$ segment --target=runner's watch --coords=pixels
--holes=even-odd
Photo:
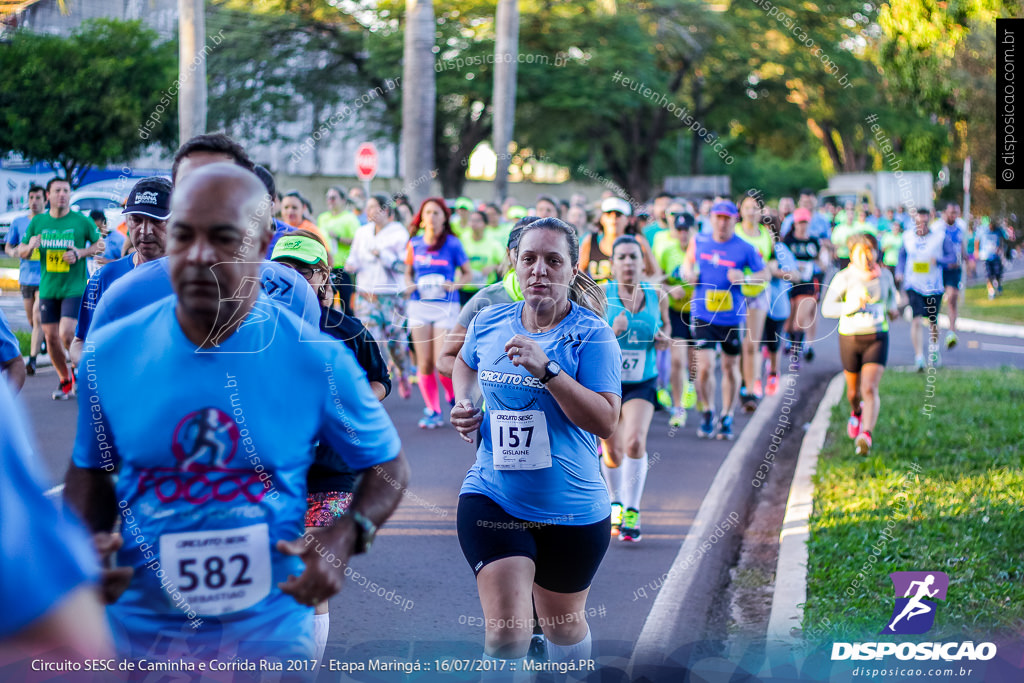
[[[552,360],[545,365],[545,375],[539,380],[542,384],[546,384],[552,379],[558,376],[561,372],[560,364]]]
[[[354,521],[356,534],[353,554],[362,554],[367,552],[373,544],[377,531],[377,527],[369,518],[358,512],[353,511],[347,515]]]

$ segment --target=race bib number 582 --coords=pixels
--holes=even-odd
[[[256,604],[269,594],[271,582],[270,542],[267,523],[247,527],[223,530],[186,532],[161,535],[160,540],[161,563],[167,568],[177,589],[198,615],[221,615],[246,609]]]

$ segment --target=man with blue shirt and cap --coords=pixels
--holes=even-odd
[[[691,332],[698,355],[696,384],[698,409],[702,414],[702,421],[697,432],[699,438],[733,439],[733,409],[739,384],[739,359],[746,318],[746,298],[740,289],[743,284],[766,282],[769,276],[764,262],[756,248],[735,234],[735,223],[740,211],[731,200],[715,202],[710,211],[712,232],[696,234],[691,240],[683,267],[686,280],[695,286],[691,306]],[[716,346],[722,350],[721,416],[716,427],[714,420],[714,367]]]
[[[126,217],[126,222],[134,252],[108,263],[90,277],[80,306],[75,338],[70,348],[71,361],[77,365],[82,352],[82,346],[91,325],[94,311],[103,293],[117,280],[141,265],[164,257],[166,238],[166,223],[170,213],[170,202],[172,187],[170,180],[157,176],[151,176],[137,182],[130,193],[123,213]]]
[[[258,283],[259,263],[271,236],[263,186],[251,171],[217,162],[191,172],[175,189],[166,248],[174,294],[90,332],[83,354],[78,431],[64,496],[94,532],[109,532],[120,519],[123,542],[115,562],[132,574],[123,593],[106,608],[120,657],[172,661],[194,672],[211,660],[236,661],[313,659],[313,606],[340,591],[349,557],[369,550],[377,529],[397,507],[409,473],[394,426],[377,400],[351,352],[340,344],[300,344],[301,319],[271,303]],[[318,440],[330,444],[340,463],[364,472],[348,513],[330,526],[305,534],[306,478]],[[147,363],[123,364],[123,349],[147,349]],[[140,403],[138,387],[161,387]],[[252,230],[259,239],[245,240]]]

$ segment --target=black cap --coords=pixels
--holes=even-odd
[[[696,223],[695,217],[690,212],[684,212],[675,215],[674,228],[681,230],[688,230],[694,227]]]
[[[153,176],[142,179],[134,186],[129,195],[123,214],[142,214],[158,220],[166,220],[170,214],[170,200],[172,188],[171,180],[158,176]]]

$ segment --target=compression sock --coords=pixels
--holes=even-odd
[[[622,464],[618,467],[614,468],[609,467],[602,458],[601,464],[601,468],[608,486],[610,498],[612,503],[621,502],[623,471]]]
[[[625,508],[640,509],[640,503],[647,477],[648,463],[648,455],[646,451],[640,459],[625,457],[621,467],[623,482],[623,504]]]
[[[314,639],[316,650],[317,670],[319,670],[319,665],[322,661],[328,640],[330,617],[328,612],[323,614],[314,614]]]
[[[440,402],[438,392],[437,373],[432,373],[428,374],[420,373],[418,375],[419,380],[418,385],[424,400],[425,406],[434,413],[440,413]]]
[[[452,379],[438,373],[439,379],[445,394],[445,400],[451,405],[454,401],[454,391]]]
[[[550,662],[567,662],[583,660],[587,660],[591,659],[592,643],[591,633],[588,627],[588,632],[584,638],[576,644],[567,646],[557,645],[549,639],[547,643],[548,658]],[[570,674],[570,678],[577,678],[582,679],[586,677],[585,673],[574,675]]]

